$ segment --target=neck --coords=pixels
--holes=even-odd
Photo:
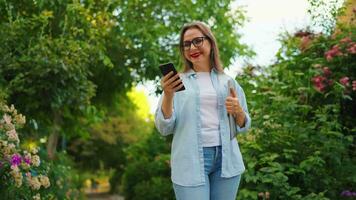
[[[193,69],[197,72],[210,72],[211,70],[211,66],[209,61],[204,61],[206,62],[201,62],[194,64],[193,65]]]

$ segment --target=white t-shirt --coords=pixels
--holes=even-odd
[[[197,72],[197,82],[199,86],[200,90],[200,107],[202,124],[201,125],[203,146],[206,147],[217,146],[221,145],[221,142],[219,130],[218,108],[217,99],[217,94],[212,84],[210,72]]]

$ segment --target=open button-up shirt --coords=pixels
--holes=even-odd
[[[185,91],[175,92],[173,102],[173,112],[171,118],[165,119],[161,109],[163,93],[159,101],[155,115],[155,124],[159,132],[164,136],[173,134],[173,138],[171,152],[171,179],[176,184],[184,186],[197,186],[205,184],[204,162],[201,129],[200,100],[199,89],[196,78],[196,73],[192,70],[187,72],[180,74],[182,80],[185,87]],[[211,77],[213,86],[217,93],[218,107],[219,130],[221,139],[222,151],[222,168],[221,177],[229,178],[243,173],[245,168],[239,146],[236,138],[230,140],[229,122],[224,100],[229,96],[228,80],[234,80],[238,100],[245,113],[245,123],[244,127],[236,126],[238,133],[246,132],[251,125],[251,119],[248,110],[245,95],[243,90],[237,82],[227,75],[217,71],[213,68],[211,71]]]

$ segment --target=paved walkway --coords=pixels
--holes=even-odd
[[[117,195],[112,195],[105,193],[100,193],[98,194],[87,194],[88,200],[123,200],[125,199],[121,196]]]
[[[96,180],[96,181],[95,187],[92,186],[92,181],[88,180],[85,183],[86,187],[84,189],[86,195],[88,200],[124,200],[124,197],[121,196],[116,194],[109,194],[110,185],[108,180],[107,178],[105,179],[100,179]]]

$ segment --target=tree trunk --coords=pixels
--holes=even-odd
[[[52,132],[51,132],[47,142],[47,151],[48,157],[50,160],[54,160],[58,143],[59,134],[60,132],[61,119],[60,115],[61,116],[59,112],[55,112],[54,115],[53,125]]]

